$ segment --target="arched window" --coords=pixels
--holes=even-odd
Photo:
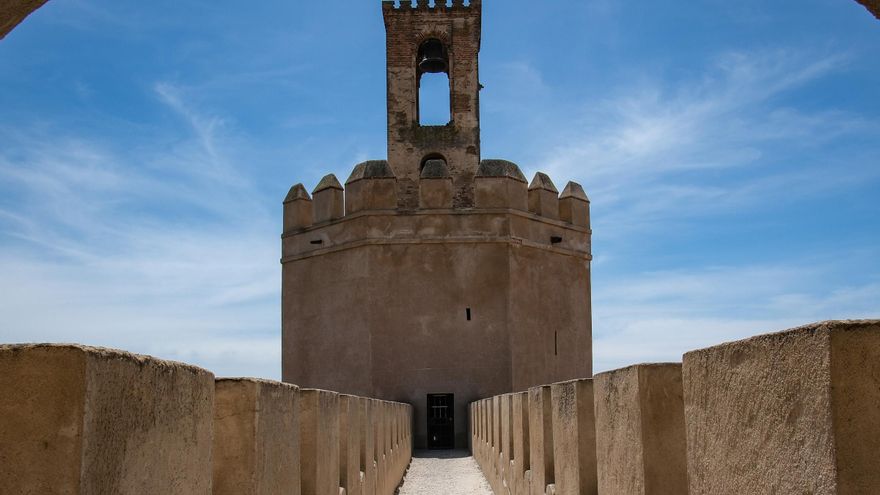
[[[450,80],[448,74],[449,67],[447,50],[441,41],[432,38],[425,41],[420,45],[417,58],[419,84],[418,107],[418,117],[419,125],[425,126],[432,125],[447,125],[451,120]]]

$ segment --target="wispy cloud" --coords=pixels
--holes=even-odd
[[[595,283],[594,345],[595,367],[597,371],[612,369],[637,362],[664,361],[680,361],[682,354],[688,351],[758,334],[781,330],[814,321],[835,319],[880,318],[880,277],[846,283],[830,280],[838,266],[821,266],[804,258],[766,265],[733,265],[643,273]],[[856,253],[847,253],[855,267],[871,263]]]
[[[529,175],[539,168],[561,182],[570,178],[581,181],[599,208],[595,223],[605,235],[622,236],[673,216],[679,218],[686,203],[688,215],[704,215],[735,207],[760,208],[775,200],[801,200],[879,177],[876,167],[866,166],[873,159],[880,159],[880,150],[875,149],[853,161],[853,156],[866,150],[824,152],[847,139],[872,136],[880,132],[880,122],[850,112],[825,108],[812,111],[786,105],[786,98],[823,78],[847,70],[848,56],[835,53],[820,54],[783,50],[747,53],[738,52],[721,55],[690,79],[674,82],[648,75],[641,81],[626,84],[598,100],[589,98],[575,105],[582,110],[572,113],[571,104],[544,104],[543,111],[532,107],[534,121],[541,123],[543,136],[557,136],[546,152],[537,152],[535,164],[525,164]],[[542,79],[533,69],[519,67],[518,71],[531,74],[522,84],[531,92]],[[767,194],[783,184],[787,187],[785,196]],[[561,108],[576,121],[559,118]]]
[[[157,97],[191,129],[188,135],[173,139],[170,147],[165,136],[155,142],[138,142],[139,153],[134,157],[101,142],[69,133],[48,136],[41,130],[20,131],[0,152],[0,179],[15,204],[0,203],[0,274],[0,291],[7,295],[0,304],[4,319],[3,341],[71,341],[117,347],[193,362],[223,374],[255,374],[277,378],[280,372],[279,285],[277,221],[266,209],[261,195],[238,169],[234,152],[225,148],[223,118],[203,114],[170,84],[157,84]]]

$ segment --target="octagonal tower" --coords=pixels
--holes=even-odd
[[[282,265],[283,380],[295,384],[412,403],[415,415],[413,429],[416,448],[467,447],[467,404],[476,399],[523,389],[538,384],[591,376],[590,230],[589,201],[581,186],[570,181],[560,195],[549,177],[539,172],[529,185],[517,165],[505,160],[480,160],[478,59],[482,2],[455,0],[429,7],[426,0],[419,0],[417,6],[383,1],[387,40],[388,92],[388,160],[373,160],[356,165],[344,186],[332,175],[325,176],[310,194],[302,184],[295,185],[285,199]],[[418,92],[422,75],[431,72],[449,75],[450,123],[440,126],[420,126]]]

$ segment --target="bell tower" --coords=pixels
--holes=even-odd
[[[418,182],[424,166],[428,160],[443,160],[453,180],[453,204],[455,208],[472,207],[474,203],[473,179],[480,162],[479,92],[478,59],[481,37],[481,0],[471,0],[467,6],[463,0],[417,0],[415,6],[408,0],[385,0],[382,5],[386,30],[387,80],[388,163],[398,180],[398,206],[402,209],[418,208]],[[444,125],[421,125],[419,111],[420,86],[423,76],[438,72],[448,76],[449,86],[450,120]]]

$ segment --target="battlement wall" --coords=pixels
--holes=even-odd
[[[403,14],[415,12],[450,12],[461,11],[470,12],[475,10],[480,11],[482,0],[383,0],[382,3],[383,10],[388,13],[399,13]]]
[[[880,449],[880,320],[825,322],[686,353],[682,363],[643,364],[598,374],[593,378],[532,387],[528,391],[491,397],[469,404],[472,451],[495,494],[616,494],[620,493],[737,495],[747,493],[874,493],[880,485],[875,453]]]
[[[325,176],[310,194],[302,184],[293,185],[284,202],[283,255],[285,259],[359,242],[415,242],[437,240],[472,242],[511,239],[550,249],[561,250],[588,257],[590,252],[590,202],[582,187],[570,181],[560,194],[547,174],[537,173],[530,185],[515,164],[501,160],[482,160],[477,176],[473,179],[476,204],[470,208],[454,208],[454,185],[443,162],[430,160],[423,167],[418,186],[419,207],[415,210],[398,208],[396,179],[386,161],[369,161],[357,165],[343,187],[334,175]]]
[[[271,381],[245,378],[217,379],[208,371],[192,366],[119,351],[72,345],[0,345],[0,483],[3,493],[86,493],[194,495],[282,493],[328,495],[393,495],[411,459],[412,408],[409,404],[358,397]]]

